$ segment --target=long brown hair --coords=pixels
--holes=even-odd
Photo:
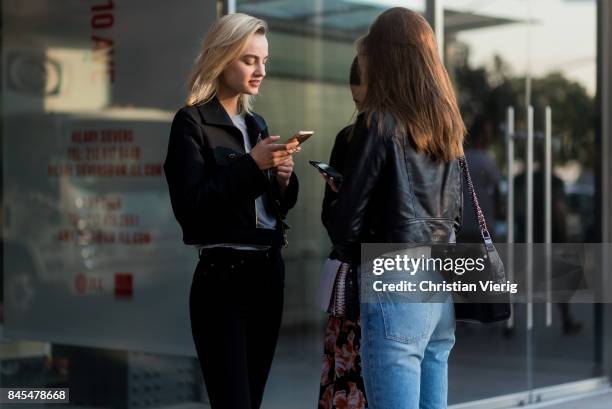
[[[397,7],[384,11],[371,25],[368,34],[357,41],[357,47],[362,75],[367,87],[362,109],[370,126],[373,117],[377,118],[384,113],[391,114],[395,121],[394,134],[398,137],[407,136],[417,151],[425,153],[434,160],[448,161],[463,155],[463,141],[466,130],[460,114],[453,88],[447,73],[439,57],[434,34],[426,20],[418,14],[405,8]],[[379,129],[382,133],[382,120],[378,120]]]

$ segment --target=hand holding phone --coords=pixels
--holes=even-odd
[[[261,140],[248,152],[255,161],[260,169],[263,170],[274,168],[284,163],[290,156],[293,152],[284,144],[280,144],[276,143],[280,136],[269,136],[268,138]]]
[[[308,162],[314,167],[321,173],[326,176],[334,179],[336,186],[339,186],[342,182],[343,177],[342,174],[329,165],[323,162],[313,161]]]
[[[340,185],[336,183],[335,179],[331,177],[324,173],[320,173],[320,174],[327,184],[331,189],[333,192],[338,193],[340,189]]]

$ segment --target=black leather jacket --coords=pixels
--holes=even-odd
[[[289,209],[296,203],[298,191],[297,177],[292,174],[289,185],[282,197],[275,177],[259,169],[253,158],[245,152],[242,132],[235,126],[218,100],[214,98],[209,103],[184,107],[178,111],[173,120],[164,170],[169,189],[173,212],[183,231],[184,244],[212,244],[216,243],[281,245],[283,220]],[[251,146],[255,146],[259,138],[264,139],[269,136],[266,124],[262,117],[256,114],[245,116]],[[255,201],[261,194],[267,211],[277,216],[277,229],[273,230],[257,228]]]
[[[360,114],[357,119],[345,162],[343,183],[337,197],[331,208],[327,227],[339,259],[345,262],[359,262],[360,242],[383,243],[418,243],[453,242],[461,224],[461,212],[463,203],[460,166],[456,160],[449,162],[434,162],[422,153],[417,153],[408,138],[393,137],[392,132],[394,120],[390,114],[384,114],[381,118],[383,132],[379,132],[377,120],[373,120],[369,128],[364,114]]]

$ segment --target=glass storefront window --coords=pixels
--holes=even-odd
[[[188,290],[197,258],[195,250],[184,246],[171,210],[162,168],[172,117],[185,98],[183,86],[203,31],[215,19],[216,1],[182,1],[182,9],[165,2],[96,0],[86,1],[6,0],[2,2],[2,265],[0,301],[0,387],[70,387],[70,404],[83,407],[134,408],[200,402],[206,399],[189,325]]]

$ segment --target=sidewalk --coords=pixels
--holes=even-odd
[[[543,403],[524,407],[526,409],[547,409],[551,408],[558,409],[608,409],[612,408],[612,391],[608,390],[597,394],[584,397],[577,397],[574,399],[569,399],[567,398]]]

